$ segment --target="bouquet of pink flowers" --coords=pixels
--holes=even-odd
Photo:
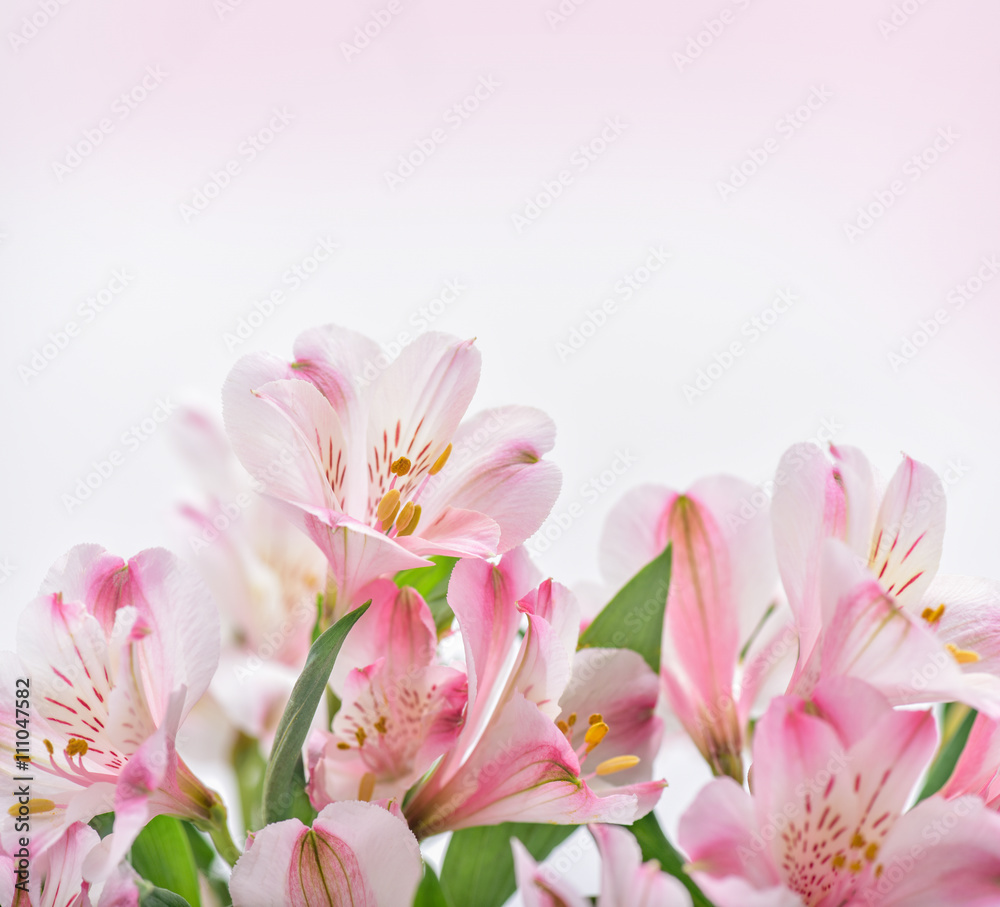
[[[779,462],[770,496],[729,475],[707,477],[684,492],[648,485],[625,493],[606,521],[599,558],[604,585],[575,592],[542,574],[525,545],[551,511],[560,490],[552,421],[537,409],[513,404],[467,416],[479,379],[480,355],[473,343],[429,331],[391,357],[366,337],[330,325],[300,335],[291,361],[257,353],[238,361],[224,385],[223,426],[211,415],[188,410],[176,440],[202,486],[202,500],[182,509],[190,529],[183,557],[155,548],[124,559],[94,544],[78,545],[55,563],[19,619],[14,650],[1,654],[0,746],[7,791],[0,833],[0,905],[45,907],[363,905],[367,907],[499,907],[515,894],[526,907],[583,907],[578,863],[599,865],[598,907],[905,907],[1000,904],[1000,582],[939,575],[946,507],[942,483],[930,468],[907,456],[886,482],[857,448],[797,444]],[[653,810],[672,795],[656,763],[666,735],[691,741],[712,773],[668,836]],[[226,798],[198,777],[211,747]]]

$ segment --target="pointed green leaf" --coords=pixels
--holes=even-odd
[[[651,812],[628,828],[632,832],[640,846],[644,862],[654,859],[658,861],[662,870],[678,879],[687,889],[691,895],[694,907],[714,907],[684,869],[685,860],[679,852],[672,846],[660,827],[654,813]]]
[[[397,573],[394,580],[400,588],[407,586],[414,588],[427,603],[431,611],[439,637],[451,627],[454,615],[447,601],[447,591],[452,571],[458,560],[456,557],[436,556],[432,558],[433,566],[414,568]]]
[[[500,825],[471,828],[455,832],[449,842],[441,872],[441,886],[449,907],[501,907],[516,889],[513,858],[510,843],[511,837],[517,837],[536,860],[542,860],[557,846],[574,832],[578,826],[525,823],[505,823]]]
[[[187,900],[174,892],[153,886],[140,880],[139,887],[139,907],[194,907]]]
[[[278,727],[263,781],[263,820],[266,825],[287,818],[296,800],[294,786],[296,766],[300,761],[302,749],[317,708],[322,698],[337,657],[350,630],[370,605],[370,601],[346,615],[322,634],[312,645],[303,670],[295,684]]]
[[[412,907],[449,907],[436,874],[430,865],[424,864],[424,877],[419,886]]]
[[[959,712],[956,719],[956,708],[964,709],[968,708],[952,702],[946,709],[944,723],[944,734],[948,734],[928,772],[925,784],[918,798],[918,802],[938,792],[950,778],[966,744],[977,715],[975,710],[969,708],[963,718]]]
[[[170,816],[160,815],[152,819],[138,835],[131,849],[131,863],[136,872],[154,886],[176,893],[181,896],[193,907],[200,907],[201,902],[196,861],[188,836],[180,820]]]
[[[664,616],[671,575],[671,548],[668,544],[665,550],[637,573],[613,598],[597,616],[580,637],[579,647],[629,648],[639,653],[655,673],[659,673]]]

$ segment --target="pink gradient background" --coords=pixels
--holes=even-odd
[[[147,3],[73,0],[16,53],[8,38],[39,5],[18,0],[3,10],[0,58],[0,276],[3,310],[0,416],[5,432],[0,559],[12,573],[0,583],[0,613],[9,629],[51,562],[77,541],[98,541],[125,555],[152,544],[184,545],[172,515],[185,479],[161,428],[71,514],[61,499],[162,396],[217,404],[221,382],[238,355],[258,348],[286,354],[301,328],[336,321],[390,342],[453,277],[468,287],[432,326],[478,339],[486,363],[477,403],[530,402],[551,412],[561,430],[555,456],[566,472],[559,512],[578,502],[584,512],[543,555],[542,566],[567,582],[592,576],[603,515],[625,489],[646,480],[686,486],[702,474],[727,470],[759,483],[770,476],[784,447],[835,421],[838,441],[861,445],[888,473],[903,450],[941,470],[958,459],[968,471],[951,489],[944,570],[995,575],[999,535],[997,286],[989,282],[912,361],[895,371],[887,356],[1000,246],[999,6],[987,0],[927,0],[888,38],[878,28],[894,9],[891,0],[652,3],[586,0],[560,25],[546,21],[557,0],[480,5],[436,0],[398,0],[401,13],[349,63],[340,48],[385,3],[241,2],[222,17],[211,0]],[[228,350],[223,336],[323,235],[334,237],[341,249],[238,349]],[[186,224],[179,208],[277,108],[292,110],[295,119],[199,217]],[[784,286],[800,300],[702,398],[690,404],[682,390]],[[519,233],[510,218],[599,131],[606,117],[619,118],[628,128],[538,219]],[[75,171],[58,180],[52,167],[150,67],[159,66],[169,75]],[[27,386],[17,371],[122,266],[135,281]],[[563,362],[556,347],[659,244],[672,259],[576,353]],[[855,243],[843,226],[901,174],[905,161],[950,127],[957,142]],[[723,201],[717,186],[817,85],[833,95],[736,194]],[[485,76],[500,82],[494,93],[394,192],[383,178]],[[692,64],[679,68],[673,56],[725,9],[735,18]],[[620,449],[637,461],[606,493],[591,496],[583,487],[612,463]]]

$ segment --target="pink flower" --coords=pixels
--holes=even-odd
[[[549,581],[536,588],[537,576],[522,548],[505,554],[498,565],[466,558],[455,566],[447,597],[462,630],[468,670],[469,704],[461,734],[428,780],[416,792],[404,810],[419,838],[447,830],[514,820],[574,824],[596,821],[628,823],[648,813],[658,798],[664,783],[649,780],[652,766],[635,753],[656,753],[661,727],[653,714],[657,691],[656,677],[636,654],[595,648],[574,659],[580,614],[568,590]],[[631,774],[630,783],[617,785],[610,778],[619,772]],[[527,630],[519,643],[517,636],[522,617],[527,617]],[[583,763],[597,758],[600,762],[584,775]]]
[[[174,751],[179,723],[207,688],[219,655],[218,618],[208,591],[166,551],[157,548],[141,552],[126,563],[97,546],[85,545],[73,549],[48,573],[39,597],[29,604],[18,624],[18,655],[3,653],[0,670],[5,689],[14,689],[17,677],[30,679],[30,816],[33,844],[42,854],[75,822],[87,822],[100,812],[115,811],[114,833],[95,848],[87,865],[87,877],[97,881],[118,863],[149,818],[162,812],[212,824],[222,809],[214,794],[200,783]],[[7,699],[0,712],[0,771],[9,776],[25,774],[15,761],[19,729],[14,704]],[[4,824],[4,841],[8,843],[15,820],[12,812]]]
[[[980,797],[991,809],[1000,810],[1000,721],[980,713],[976,718],[966,743],[950,778],[940,793],[948,799],[970,794]]]
[[[751,505],[756,489],[738,479],[721,476],[701,480],[684,495],[660,486],[642,486],[626,494],[609,515],[601,540],[601,566],[606,579],[618,589],[668,545],[673,545],[672,573],[663,634],[662,674],[668,703],[714,772],[743,780],[742,753],[746,722],[769,677],[782,662],[782,653],[795,652],[795,633],[781,613],[768,614],[775,603],[777,580],[766,501],[764,506]]]
[[[37,853],[30,838],[19,834],[10,838],[11,848],[9,852],[0,846],[0,903],[14,907],[92,907],[89,895],[90,885],[83,878],[84,861],[100,840],[97,832],[85,824],[79,822],[71,824],[54,844],[42,853]]]
[[[642,862],[639,846],[632,834],[625,830],[611,825],[596,824],[589,827],[601,855],[601,886],[596,907],[691,907],[691,897],[682,884],[662,871],[656,861]],[[525,907],[588,907],[590,901],[582,897],[552,870],[538,866],[517,838],[511,840],[519,890]]]
[[[945,498],[942,484],[930,468],[906,456],[881,495],[870,465],[860,450],[831,446],[831,461],[814,445],[798,445],[788,450],[779,467],[773,505],[776,554],[801,641],[800,658],[791,689],[805,696],[820,675],[850,674],[878,686],[894,703],[923,702],[958,699],[996,716],[1000,713],[1000,584],[983,579],[935,577],[941,556],[945,518]]]
[[[373,364],[387,358],[371,340],[344,329],[328,326],[303,333],[295,343],[296,360],[291,365],[263,353],[244,357],[231,372],[224,388],[224,416],[237,455],[269,495],[285,503],[289,514],[324,551],[331,569],[328,609],[335,617],[360,604],[357,591],[378,576],[425,564],[427,555],[490,556],[517,546],[537,529],[557,496],[560,482],[557,467],[540,459],[554,444],[552,421],[535,409],[505,406],[461,422],[479,381],[480,357],[472,343],[436,333],[423,333],[382,369]]]
[[[1000,818],[974,797],[949,802],[936,796],[903,813],[912,790],[935,751],[937,735],[930,711],[895,711],[877,690],[860,681],[844,677],[820,682],[810,701],[791,695],[774,700],[757,727],[754,744],[753,797],[728,777],[714,780],[703,789],[681,820],[679,838],[698,884],[718,907],[859,907],[871,904],[904,907],[995,903],[1000,896]]]
[[[331,683],[343,702],[329,733],[316,734],[311,742],[309,794],[317,810],[338,799],[402,799],[407,790],[453,745],[460,731],[467,698],[465,673],[436,663],[436,631],[429,607],[413,588],[400,589],[390,580],[376,580],[361,593],[373,603],[355,625],[335,667]]]
[[[423,870],[418,843],[401,818],[378,806],[360,802],[343,802],[324,807],[309,829],[295,818],[269,825],[249,837],[245,851],[233,870],[230,886],[234,907],[307,907],[318,904],[349,904],[355,907],[385,907],[411,904]]]

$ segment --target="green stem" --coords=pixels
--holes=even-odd
[[[233,841],[228,825],[226,809],[220,802],[211,807],[211,821],[205,824],[204,830],[208,833],[219,855],[233,868],[241,855],[241,851]]]

